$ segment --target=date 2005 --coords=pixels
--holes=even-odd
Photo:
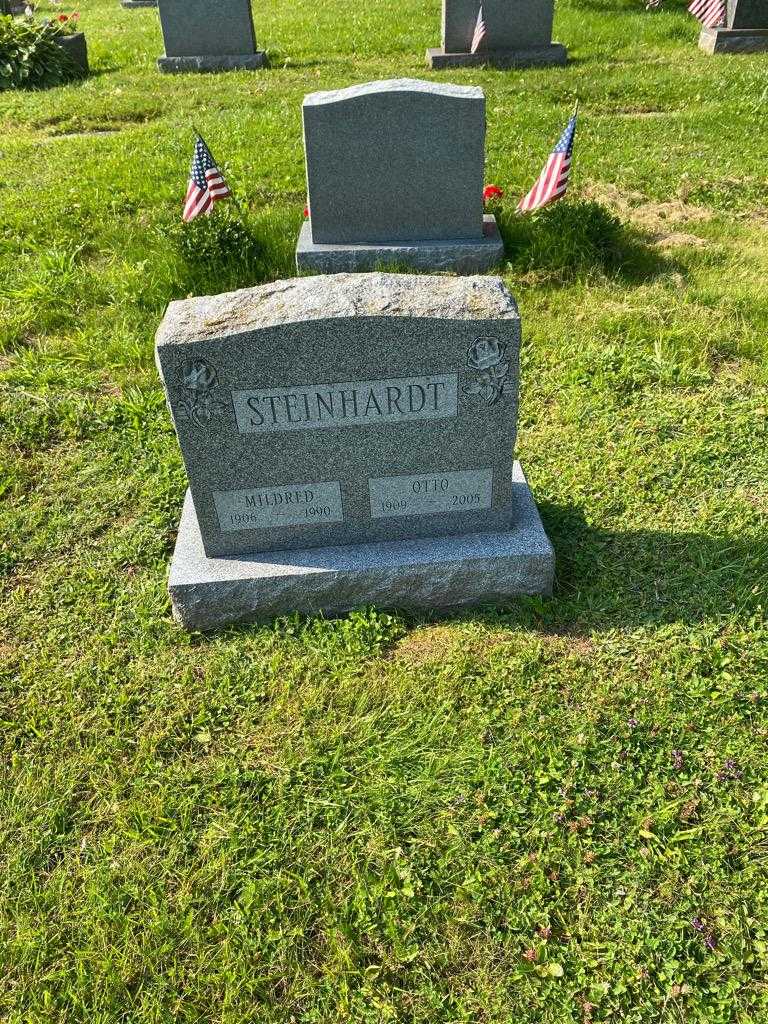
[[[447,507],[441,503],[440,511],[455,509],[475,507],[481,505],[481,497],[479,493],[466,493],[451,495]],[[381,502],[381,508],[382,512],[391,513],[397,512],[402,513],[407,511],[409,507],[409,501],[406,499],[386,499]]]

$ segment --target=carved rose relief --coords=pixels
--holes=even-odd
[[[218,386],[218,374],[215,367],[202,358],[185,360],[180,367],[179,376],[181,384],[181,396],[175,407],[180,419],[190,421],[200,427],[208,424],[215,418],[223,413],[225,405],[214,397],[213,391]]]
[[[496,402],[510,386],[507,382],[510,366],[505,356],[507,346],[493,337],[484,337],[476,340],[467,350],[467,366],[479,372],[477,378],[471,383],[464,386],[463,392],[468,395],[476,395],[490,405]]]

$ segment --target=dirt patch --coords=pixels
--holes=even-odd
[[[603,203],[611,207],[634,223],[649,229],[657,229],[671,225],[676,225],[707,222],[713,219],[714,214],[708,209],[683,202],[679,199],[661,203],[649,201],[643,193],[636,191],[621,192],[616,186],[604,183],[588,182],[584,189],[586,197]]]
[[[566,655],[570,654],[585,659],[593,655],[596,648],[594,641],[585,634],[552,627],[541,633],[541,640],[559,654]]]
[[[504,630],[493,631],[471,636],[456,630],[454,625],[442,623],[418,628],[403,638],[393,650],[392,657],[397,661],[416,666],[442,661],[462,653],[471,656],[483,664],[496,652],[507,650],[513,652],[520,649],[525,643],[518,634]],[[589,635],[567,629],[549,628],[543,627],[528,636],[529,640],[539,639],[547,651],[558,657],[569,656],[585,660],[594,654],[596,645]]]
[[[634,191],[622,192],[616,186],[604,183],[588,182],[584,190],[587,198],[600,202],[612,209],[624,219],[652,235],[655,243],[662,248],[685,246],[705,247],[708,243],[706,239],[676,229],[682,226],[704,223],[710,221],[714,215],[710,210],[687,203],[680,199],[664,202],[651,202],[640,192]]]
[[[657,235],[654,239],[656,246],[662,249],[673,248],[683,246],[688,246],[698,248],[705,248],[708,244],[707,240],[694,235],[682,232],[672,232],[666,235],[662,233]]]
[[[616,111],[614,116],[625,118],[638,119],[650,119],[674,116],[674,112],[651,109],[647,110],[641,109],[624,108]]]
[[[456,645],[456,633],[450,625],[440,624],[436,625],[420,627],[410,633],[399,642],[394,649],[393,658],[415,665],[422,664],[443,659],[448,651]]]

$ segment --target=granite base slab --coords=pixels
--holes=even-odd
[[[723,53],[747,53],[768,51],[768,29],[749,29],[705,28],[701,32],[699,38],[699,48],[708,54]]]
[[[563,65],[567,63],[567,48],[560,43],[553,43],[546,46],[516,50],[490,51],[475,53],[455,53],[447,52],[442,48],[429,48],[426,54],[427,65],[433,70],[467,67],[489,66],[503,69],[507,68]]]
[[[186,496],[168,583],[175,618],[187,630],[206,631],[232,623],[267,620],[288,613],[335,615],[369,603],[392,608],[451,608],[507,601],[517,595],[551,594],[554,575],[554,554],[520,464],[514,463],[510,526],[505,532],[481,533],[417,540],[385,542],[213,559],[206,557],[190,492]]]
[[[484,214],[483,235],[480,239],[463,239],[361,244],[351,243],[329,244],[315,244],[312,240],[311,224],[306,220],[302,226],[296,250],[297,270],[328,274],[368,271],[395,266],[421,271],[452,271],[462,274],[471,274],[486,271],[501,261],[504,255],[504,245],[494,217]]]
[[[121,6],[126,9],[149,8],[157,8],[157,0],[121,0]]]
[[[267,63],[267,56],[265,51],[258,51],[254,53],[239,55],[214,55],[169,57],[164,55],[157,60],[158,69],[162,72],[169,73],[204,72],[215,72],[237,70],[255,70],[265,67]]]

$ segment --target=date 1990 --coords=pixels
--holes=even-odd
[[[255,528],[261,527],[265,524],[263,514],[256,512],[242,512],[234,511],[229,513],[229,521],[233,527],[242,528],[251,526]],[[330,505],[309,505],[302,510],[303,519],[310,521],[330,520],[333,515],[333,511]],[[292,525],[296,525],[296,517],[292,516]]]

